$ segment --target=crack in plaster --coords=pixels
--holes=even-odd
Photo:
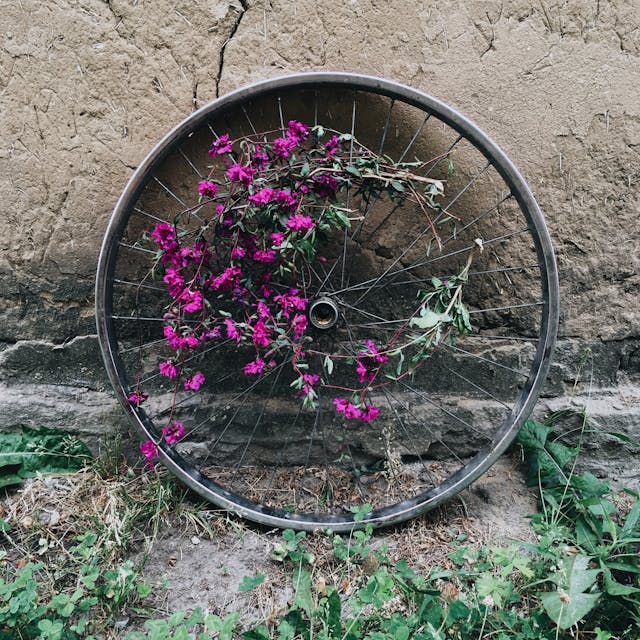
[[[219,87],[223,71],[226,48],[235,35],[245,14],[248,10],[248,6],[246,0],[239,0],[241,8],[227,38],[220,49],[218,69],[217,75],[215,81],[215,95],[217,99],[219,96]]]

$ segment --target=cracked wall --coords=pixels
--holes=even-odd
[[[129,175],[161,136],[195,108],[245,83],[300,70],[351,70],[389,77],[426,91],[452,104],[486,130],[506,151],[531,184],[546,215],[558,254],[562,286],[562,335],[573,354],[585,348],[604,349],[614,363],[600,384],[637,387],[639,364],[632,345],[616,360],[620,344],[633,345],[640,336],[639,286],[640,226],[638,222],[640,171],[640,3],[636,0],[541,0],[537,2],[487,0],[412,2],[405,0],[296,0],[168,1],[162,0],[20,0],[0,0],[0,189],[4,204],[0,230],[0,355],[17,343],[53,350],[73,339],[94,334],[93,279],[101,239],[110,213]],[[66,380],[40,372],[57,394],[63,384],[98,393],[105,385],[99,373],[81,373],[88,357],[93,372],[99,355],[74,348],[78,374]],[[0,374],[7,389],[38,382],[38,370]],[[568,394],[569,383],[555,394]],[[576,373],[565,371],[567,381]]]

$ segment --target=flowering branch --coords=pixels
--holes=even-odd
[[[284,362],[288,362],[295,376],[291,386],[307,408],[317,407],[320,387],[351,393],[351,398],[334,398],[335,411],[349,421],[372,422],[382,411],[368,399],[372,391],[414,372],[440,341],[454,334],[463,335],[471,330],[469,315],[461,299],[472,257],[461,272],[445,281],[433,279],[433,290],[422,292],[414,313],[386,344],[376,344],[371,338],[355,345],[346,362],[355,365],[354,387],[332,385],[333,355],[311,348],[315,337],[309,326],[309,292],[320,286],[319,275],[328,259],[320,253],[320,244],[336,232],[346,234],[352,221],[365,219],[343,203],[340,196],[349,189],[368,201],[386,196],[398,206],[412,201],[426,217],[432,240],[441,245],[437,227],[456,218],[432,215],[441,210],[438,200],[444,191],[444,182],[416,174],[425,163],[393,163],[388,157],[376,155],[350,136],[291,121],[283,135],[274,138],[275,132],[232,139],[226,134],[219,137],[208,150],[212,160],[209,174],[198,183],[198,204],[181,211],[172,222],[158,222],[147,238],[157,252],[157,269],[162,275],[168,296],[163,327],[164,338],[174,354],[159,364],[159,373],[175,382],[175,390],[197,391],[207,382],[203,373],[188,367],[192,356],[206,343],[226,341],[251,348],[253,356],[242,364],[242,372],[251,379],[266,375]],[[186,435],[182,424],[173,420],[173,408],[160,437],[170,446]],[[140,448],[151,467],[158,454],[158,442],[148,441]],[[128,398],[135,410],[148,398],[137,383]],[[322,371],[310,372],[308,358],[311,353],[324,356]],[[404,354],[413,346],[412,365],[404,369]],[[391,358],[398,359],[393,376],[388,371]],[[407,341],[397,343],[403,333]],[[181,220],[191,220],[182,227]]]

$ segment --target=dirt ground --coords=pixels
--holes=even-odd
[[[143,572],[149,582],[161,588],[153,592],[163,594],[168,606],[190,610],[200,607],[218,615],[240,610],[243,620],[264,620],[284,607],[292,595],[289,572],[283,571],[280,564],[271,559],[273,547],[280,539],[280,532],[244,523],[230,516],[213,539],[187,531],[165,529],[154,544]],[[486,545],[531,539],[532,534],[527,517],[536,511],[536,498],[534,492],[526,486],[522,470],[514,460],[505,457],[472,487],[438,510],[399,526],[374,533],[372,544],[374,548],[387,544],[391,558],[407,560],[416,570],[427,572],[432,566],[448,566],[449,543],[462,533],[466,536],[465,545]],[[330,545],[327,537],[310,535],[307,540],[317,555],[319,570],[331,571],[329,560]],[[266,579],[259,587],[246,594],[237,592],[243,577],[264,574]]]
[[[23,562],[29,559],[47,562],[53,567],[65,559],[65,550],[79,534],[95,528],[98,521],[102,544],[117,554],[127,548],[126,555],[139,566],[146,581],[153,586],[153,604],[160,615],[167,611],[202,609],[220,615],[239,610],[243,624],[261,623],[282,612],[292,596],[291,568],[272,559],[274,545],[282,541],[281,532],[249,523],[199,503],[198,498],[172,489],[180,498],[168,504],[157,521],[159,530],[153,531],[153,520],[145,515],[168,496],[154,487],[152,476],[136,476],[125,470],[122,474],[102,477],[95,469],[64,476],[41,476],[25,481],[19,489],[8,492],[0,502],[0,516],[11,525],[11,544],[6,546],[9,561]],[[370,545],[375,550],[385,545],[392,560],[405,559],[416,571],[426,573],[434,567],[453,568],[447,556],[456,542],[476,547],[532,539],[527,516],[536,511],[536,493],[526,486],[522,466],[514,456],[504,456],[484,477],[444,506],[405,524],[374,532]],[[306,535],[305,543],[315,555],[314,577],[338,581],[335,574],[345,569],[335,559],[331,537],[319,533]],[[118,632],[124,634],[139,627],[143,620],[130,616],[115,621]],[[242,579],[258,574],[265,575],[264,582],[247,593],[238,592]],[[164,486],[172,486],[163,470]],[[126,524],[137,518],[135,527]]]

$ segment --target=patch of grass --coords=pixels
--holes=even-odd
[[[131,561],[104,563],[97,535],[91,531],[75,538],[75,543],[59,555],[57,562],[35,562],[21,558],[15,563],[6,560],[6,551],[0,579],[0,640],[23,639],[72,640],[98,637],[105,629],[113,627],[113,617],[121,612],[123,607],[135,608],[151,591],[134,568]]]
[[[95,460],[81,471],[62,475],[45,475],[38,471],[17,491],[13,490],[0,505],[0,640],[73,640],[81,638],[119,638],[116,620],[139,616],[150,618],[152,613],[149,595],[152,590],[141,577],[141,568],[160,530],[173,526],[195,529],[201,534],[215,535],[216,519],[214,513],[187,499],[187,491],[164,468],[141,476],[128,467],[123,457],[118,463],[112,456],[108,461]],[[140,560],[136,564],[127,557],[135,551]]]
[[[292,595],[286,606],[252,625],[243,621],[239,610],[220,616],[207,611],[154,613],[150,602],[158,600],[127,555],[133,547],[149,552],[158,533],[172,527],[214,538],[230,523],[206,505],[194,503],[184,489],[162,469],[139,477],[120,464],[116,476],[92,469],[58,478],[33,478],[0,515],[0,534],[7,542],[0,556],[0,639],[126,638],[130,640],[205,640],[210,638],[256,640],[636,640],[640,635],[640,495],[632,490],[617,492],[591,474],[575,472],[580,446],[563,444],[552,425],[529,421],[518,437],[529,468],[529,482],[540,489],[540,510],[530,518],[535,539],[501,546],[475,543],[460,521],[436,522],[427,527],[438,549],[437,564],[417,569],[420,551],[404,547],[393,554],[373,536],[371,526],[348,534],[284,532],[273,546],[272,558],[291,584]],[[238,588],[241,593],[259,593],[268,582],[263,573],[245,577]],[[117,630],[117,621],[127,617],[140,621],[129,633]],[[403,530],[405,539],[420,525],[412,522]],[[428,542],[418,537],[412,543],[420,548]],[[363,506],[355,517],[365,516],[368,506]]]
[[[635,491],[616,493],[589,473],[575,474],[575,460],[580,447],[569,448],[558,440],[552,426],[529,421],[519,437],[528,462],[530,482],[540,487],[540,512],[530,518],[537,542],[516,542],[506,546],[468,545],[465,535],[451,530],[447,562],[420,573],[404,559],[393,559],[385,547],[377,547],[370,528],[343,537],[331,533],[313,536],[286,530],[273,548],[273,559],[286,566],[294,594],[284,612],[242,632],[236,616],[228,618],[227,635],[248,640],[636,640],[640,635],[640,502]],[[201,620],[198,624],[157,627],[169,621],[147,621],[147,631],[129,635],[130,640],[216,637]],[[261,584],[262,574],[244,579],[244,591]]]

